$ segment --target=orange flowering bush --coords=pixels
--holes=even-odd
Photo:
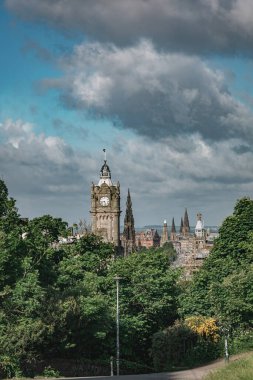
[[[191,330],[199,335],[205,339],[209,339],[213,342],[218,342],[218,341],[220,337],[219,332],[219,328],[217,324],[217,320],[215,318],[200,316],[193,316],[185,319],[185,323]]]

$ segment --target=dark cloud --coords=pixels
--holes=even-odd
[[[171,220],[172,216],[179,217],[185,207],[189,207],[193,219],[197,211],[205,211],[208,224],[220,223],[223,217],[232,211],[233,201],[245,194],[252,195],[253,177],[253,153],[249,152],[239,155],[233,150],[243,143],[239,140],[222,141],[209,145],[199,135],[184,137],[180,136],[168,138],[161,142],[140,137],[129,139],[118,138],[108,153],[108,162],[111,169],[113,182],[120,181],[121,187],[122,210],[124,211],[127,189],[130,188],[134,207],[134,214],[137,225],[162,222],[164,218]],[[92,155],[85,150],[74,152],[64,140],[58,137],[36,134],[34,125],[23,121],[6,120],[0,127],[0,174],[6,182],[12,196],[17,199],[17,204],[23,216],[32,217],[48,213],[62,218],[72,223],[82,218],[89,220],[90,198],[90,185],[93,180],[96,184],[99,179],[99,172],[103,158],[102,149],[100,157],[96,152]],[[61,125],[60,121],[55,123]]]
[[[219,52],[223,54],[238,53],[252,54],[253,46],[252,0],[117,0],[108,0],[104,1],[94,0],[45,0],[41,1],[33,0],[6,0],[5,3],[8,8],[22,18],[48,24],[67,33],[74,31],[81,32],[93,39],[104,42],[110,41],[121,46],[135,43],[141,36],[150,39],[159,46],[170,50],[191,53],[206,53]]]
[[[243,144],[238,144],[240,145],[236,146],[233,148],[236,153],[240,155],[242,154],[249,153],[249,152],[253,153],[253,147],[251,146],[250,146]]]
[[[87,43],[76,46],[71,56],[65,57],[61,62],[64,77],[42,81],[41,86],[45,89],[57,88],[60,92],[60,97],[66,107],[82,109],[90,112],[95,118],[108,118],[119,128],[131,129],[141,135],[158,139],[162,139],[168,136],[199,134],[206,140],[215,141],[240,137],[246,140],[252,141],[253,135],[253,116],[250,110],[232,96],[227,87],[225,77],[221,71],[212,69],[198,57],[175,53],[160,53],[149,41],[141,41],[138,45],[126,48],[118,48],[111,44]]]

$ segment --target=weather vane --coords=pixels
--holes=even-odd
[[[103,149],[104,155],[104,159],[106,162],[106,149]]]

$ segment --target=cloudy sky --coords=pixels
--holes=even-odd
[[[72,224],[82,218],[89,220],[91,181],[98,182],[103,156],[102,148],[106,148],[113,181],[121,183],[122,209],[124,215],[127,187],[131,192],[136,225],[160,224],[167,218],[169,225],[173,216],[178,224],[186,206],[193,226],[197,211],[203,212],[206,225],[219,225],[232,211],[236,200],[244,195],[253,196],[253,0],[14,0],[5,0],[0,3],[1,46],[0,69],[0,172],[23,217],[35,217],[47,213],[61,217]]]

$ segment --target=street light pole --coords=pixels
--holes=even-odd
[[[119,330],[119,280],[122,279],[118,276],[115,277],[116,283],[116,301],[117,299],[116,306],[116,329],[117,333],[116,342],[116,360],[117,372],[117,376],[119,376],[120,368],[119,358],[120,356],[120,349]]]
[[[228,343],[229,333],[230,329],[228,325],[226,325],[221,327],[221,330],[224,335],[224,343],[225,359],[226,364],[229,360],[229,356]]]
[[[228,344],[228,335],[225,335],[225,361],[228,362],[229,360]]]

